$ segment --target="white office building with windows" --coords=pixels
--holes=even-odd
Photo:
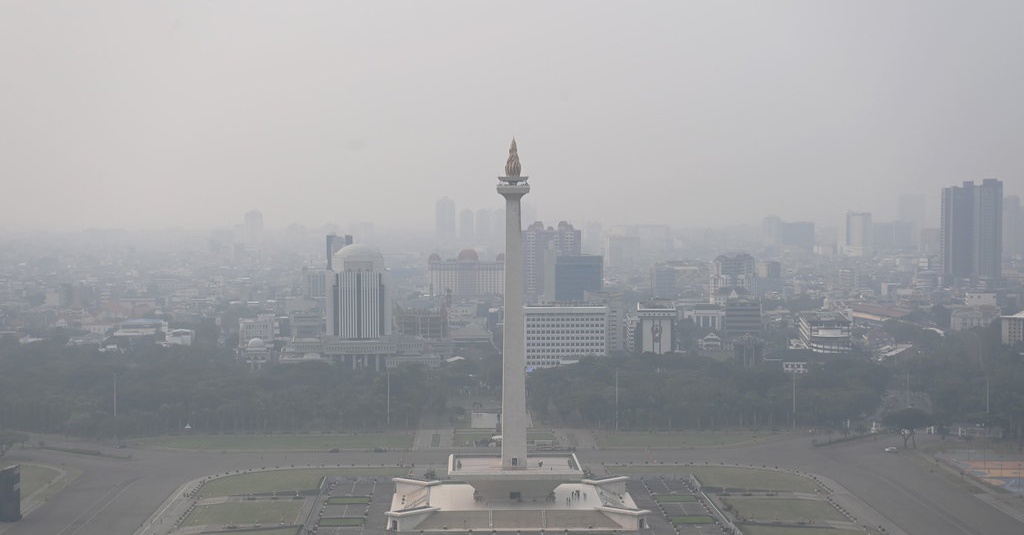
[[[388,277],[381,252],[366,245],[354,244],[340,249],[332,259],[333,270],[328,272],[327,319],[326,335],[347,340],[374,340],[390,336],[392,331],[392,307]]]
[[[540,368],[553,367],[577,361],[585,356],[607,356],[607,333],[609,309],[607,305],[593,305],[589,306],[525,306],[526,363],[528,367]]]

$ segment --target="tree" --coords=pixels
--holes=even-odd
[[[0,431],[0,458],[4,457],[5,454],[14,444],[27,442],[30,438],[27,434],[14,431]]]
[[[931,421],[930,415],[918,408],[907,408],[887,414],[883,419],[883,423],[890,428],[898,430],[904,441],[904,448],[908,450],[908,441],[913,444],[914,449],[916,449],[915,430],[929,425]]]

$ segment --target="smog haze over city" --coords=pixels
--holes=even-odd
[[[1024,531],[1024,1],[1007,1],[388,1],[0,1],[0,535],[362,534],[645,535],[1007,535]]]
[[[937,222],[939,188],[962,181],[1000,177],[1014,194],[1024,157],[1023,5],[1019,2],[812,2],[508,2],[222,2],[4,2],[0,7],[2,98],[0,102],[0,165],[4,186],[0,230],[208,228],[234,223],[245,210],[261,209],[269,228],[374,221],[379,228],[415,228],[431,224],[434,199],[448,194],[463,208],[497,208],[499,201],[488,188],[511,136],[520,140],[524,170],[545,193],[527,201],[542,218],[697,227],[758,223],[764,215],[836,225],[846,210],[873,211],[876,219],[895,219],[898,194],[926,193],[931,224]]]

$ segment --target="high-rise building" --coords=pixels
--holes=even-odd
[[[1005,196],[1003,203],[1003,254],[1009,257],[1014,257],[1024,255],[1024,213],[1022,209],[1020,198],[1016,196]]]
[[[253,210],[246,213],[244,217],[245,246],[250,249],[257,249],[262,245],[263,237],[263,216],[261,212],[257,210]]]
[[[761,296],[770,293],[781,293],[783,289],[782,266],[781,262],[773,260],[766,260],[760,262],[757,266],[757,295]]]
[[[557,256],[581,256],[581,232],[565,221],[561,221],[556,228],[545,227],[542,222],[538,221],[529,226],[522,234],[524,258],[524,272],[525,296],[529,302],[536,302],[545,295],[545,281],[544,272],[546,255],[549,262],[553,262],[553,258]]]
[[[603,285],[603,257],[596,255],[554,256],[553,280],[545,281],[545,300],[549,302],[566,303],[578,303],[583,301],[585,292],[601,292]]]
[[[435,239],[441,244],[454,244],[456,237],[456,208],[454,200],[448,197],[444,197],[435,202]]]
[[[842,236],[839,241],[840,252],[846,256],[865,257],[873,256],[873,239],[874,235],[871,212],[847,212]]]
[[[749,253],[732,253],[720,255],[713,261],[710,279],[709,292],[712,299],[723,290],[730,289],[742,289],[745,293],[756,294],[756,261]]]
[[[952,284],[959,279],[996,279],[1001,277],[1003,188],[1002,181],[995,179],[986,179],[978,186],[972,181],[965,181],[962,186],[943,188],[940,218],[940,254],[943,276],[946,284]]]
[[[326,236],[326,268],[331,271],[332,267],[332,259],[334,254],[341,250],[345,246],[353,244],[353,239],[352,235],[342,235],[340,236],[332,233]]]
[[[335,254],[332,262],[334,269],[328,272],[326,335],[348,340],[366,340],[379,339],[392,335],[392,307],[388,277],[381,252],[362,244],[353,244],[343,248]]]

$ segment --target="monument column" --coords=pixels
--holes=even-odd
[[[521,198],[531,190],[526,182],[528,177],[522,176],[516,143],[513,138],[510,148],[504,176],[499,178],[497,192],[506,199],[506,242],[504,266],[504,318],[502,360],[502,406],[501,423],[502,445],[502,470],[526,469],[527,457],[525,353],[524,276],[524,265],[521,224]]]

